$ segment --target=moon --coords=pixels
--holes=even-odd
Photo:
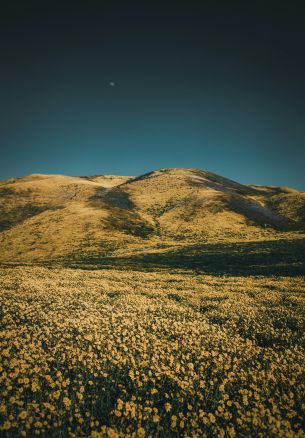
[[[108,84],[112,87],[114,87],[115,86],[115,82],[112,81]]]

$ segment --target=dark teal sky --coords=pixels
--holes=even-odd
[[[1,150],[0,179],[32,173],[59,173],[75,175],[104,174],[119,174],[136,175],[159,168],[170,167],[193,167],[207,169],[244,183],[286,185],[305,190],[304,164],[305,160],[305,55],[305,13],[301,2],[189,1],[60,1],[11,1],[2,7],[0,22],[0,50],[1,58],[0,81],[0,144]]]

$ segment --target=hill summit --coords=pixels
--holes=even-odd
[[[124,257],[145,252],[161,252],[166,248],[179,248],[191,245],[289,239],[304,237],[305,221],[305,193],[284,187],[245,185],[204,170],[173,168],[153,171],[136,177],[126,176],[103,175],[74,177],[70,176],[35,174],[0,182],[0,262],[34,262],[101,259],[108,257]]]

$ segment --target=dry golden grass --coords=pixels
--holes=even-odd
[[[1,269],[1,315],[0,348],[1,354],[0,403],[1,435],[5,437],[28,436],[116,437],[175,436],[195,437],[210,436],[230,437],[241,436],[304,437],[305,389],[304,280],[300,278],[213,277],[182,272],[91,271],[29,267]]]
[[[75,177],[59,175],[34,175],[0,182],[0,258],[2,262],[13,261],[34,262],[55,261],[63,257],[88,257],[93,254],[123,255],[151,249],[160,244],[170,247],[177,244],[257,241],[299,238],[305,236],[305,194],[288,189],[245,186],[209,172],[193,169],[163,169],[137,178],[114,176]]]

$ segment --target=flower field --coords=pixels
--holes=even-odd
[[[0,317],[0,434],[4,437],[30,436],[113,437],[213,436],[226,437],[244,436],[305,437],[305,286],[302,277],[248,277],[210,276],[183,271],[142,272],[118,270],[90,270],[32,267],[1,268]]]

